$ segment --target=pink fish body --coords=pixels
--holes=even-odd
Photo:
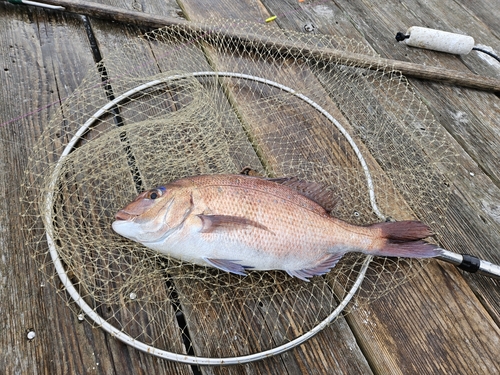
[[[320,203],[328,196],[319,185],[298,180],[293,178],[269,179],[240,175],[202,175],[180,179],[163,186],[143,192],[134,201],[118,212],[112,225],[114,232],[168,256],[200,265],[215,267],[229,272],[244,275],[247,269],[258,270],[282,270],[303,280],[328,272],[346,252],[361,252],[374,255],[413,257],[433,257],[441,253],[437,246],[420,240],[432,234],[428,226],[418,221],[380,223],[368,226],[356,226],[332,217]]]

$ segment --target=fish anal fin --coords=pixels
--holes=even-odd
[[[336,253],[330,255],[315,266],[311,268],[296,270],[287,270],[287,272],[290,276],[298,278],[305,281],[309,281],[309,278],[316,276],[323,275],[329,272],[338,262],[344,254],[342,253]]]
[[[267,227],[257,222],[243,217],[227,215],[209,215],[201,214],[197,215],[202,221],[202,226],[201,233],[211,233],[220,230],[239,230],[251,227],[258,228],[264,230],[268,230]]]
[[[292,189],[323,207],[328,213],[334,209],[338,203],[338,197],[335,196],[334,192],[326,188],[321,184],[302,180],[296,177],[285,177],[281,178],[269,178],[268,180],[288,187]]]
[[[237,274],[242,276],[246,276],[246,270],[254,267],[245,266],[238,264],[236,260],[218,259],[212,258],[208,258],[204,257],[203,259],[211,266],[230,273]]]

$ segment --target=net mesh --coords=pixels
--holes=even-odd
[[[278,271],[251,272],[245,277],[180,262],[161,255],[114,233],[111,226],[115,213],[142,191],[181,177],[200,174],[237,173],[248,166],[259,175],[272,177],[293,176],[320,183],[339,197],[331,214],[355,224],[368,224],[389,218],[398,220],[418,218],[430,225],[439,236],[447,204],[447,177],[435,171],[449,162],[450,150],[433,119],[409,87],[404,77],[389,66],[376,69],[360,68],[324,53],[310,54],[310,48],[332,48],[349,53],[374,54],[357,42],[283,32],[270,26],[215,22],[202,31],[177,26],[156,30],[124,46],[89,72],[83,83],[64,104],[39,137],[26,172],[24,203],[28,245],[33,251],[42,271],[53,281],[63,297],[69,299],[56,276],[44,233],[49,227],[56,251],[70,280],[86,303],[109,323],[138,340],[163,350],[213,358],[243,356],[279,346],[314,328],[345,298],[358,274],[365,257],[356,253],[345,256],[331,272],[306,283]],[[375,258],[356,297],[358,304],[372,301],[407,280],[421,269],[423,261],[398,258]],[[371,204],[366,172],[351,144],[355,142],[371,175],[379,215]],[[266,37],[265,48],[258,43],[226,36],[232,34]],[[344,133],[325,113],[335,119],[345,129]],[[79,314],[78,305],[71,304]]]

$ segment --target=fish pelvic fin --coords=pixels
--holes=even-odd
[[[372,255],[394,257],[421,258],[430,258],[438,256],[442,253],[442,249],[437,245],[422,240],[434,234],[429,226],[419,221],[401,221],[399,222],[390,222],[373,224],[368,227],[374,232],[374,236],[379,238],[375,241],[380,244],[377,248],[370,250],[364,252]]]
[[[243,276],[246,276],[246,270],[254,267],[245,266],[238,264],[236,260],[219,259],[211,258],[204,257],[203,259],[211,266],[222,270],[231,273]]]
[[[257,222],[243,217],[226,215],[207,215],[201,214],[197,215],[202,221],[202,226],[201,233],[212,233],[216,231],[226,230],[238,230],[245,229],[251,227],[257,228],[269,231],[267,227]]]

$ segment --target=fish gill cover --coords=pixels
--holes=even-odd
[[[200,357],[237,357],[269,349],[292,340],[315,327],[348,295],[367,255],[349,254],[330,272],[307,283],[279,271],[251,272],[245,277],[170,259],[116,234],[111,227],[115,214],[140,192],[185,176],[221,173],[237,173],[248,166],[263,177],[289,176],[322,184],[336,199],[331,215],[358,225],[393,220],[419,219],[433,228],[438,241],[445,228],[448,197],[447,177],[440,170],[453,170],[449,157],[453,151],[426,108],[409,88],[405,78],[389,66],[362,68],[328,52],[333,50],[374,56],[372,51],[358,42],[284,32],[266,25],[215,21],[204,30],[174,27],[156,30],[124,46],[93,69],[49,123],[36,144],[26,176],[24,206],[28,243],[42,271],[59,287],[45,232],[78,296],[105,321],[143,343],[173,353],[192,353]],[[382,257],[372,261],[356,298],[357,304],[370,302],[408,280],[422,268],[425,261]],[[188,343],[180,330],[190,330]],[[70,302],[76,313],[81,314],[80,306]],[[62,297],[70,299],[64,290],[58,289]],[[265,44],[251,36],[266,39]]]

